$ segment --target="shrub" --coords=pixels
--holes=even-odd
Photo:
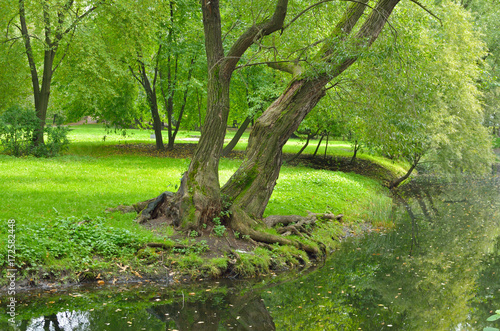
[[[69,129],[60,125],[53,127],[45,127],[44,132],[47,138],[45,144],[37,146],[33,143],[36,132],[40,125],[40,121],[33,110],[17,106],[10,108],[0,116],[0,141],[4,149],[4,153],[10,154],[15,156],[32,155],[39,157],[49,157],[56,156],[61,152],[68,147],[69,143],[67,136]]]

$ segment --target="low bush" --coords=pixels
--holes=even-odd
[[[16,156],[33,155],[39,157],[51,157],[56,156],[67,148],[69,144],[67,136],[69,129],[60,125],[52,127],[45,127],[44,134],[46,137],[46,143],[36,146],[34,142],[36,131],[39,127],[40,121],[37,117],[35,112],[31,109],[15,106],[10,108],[0,116],[0,141],[4,149],[4,153]]]

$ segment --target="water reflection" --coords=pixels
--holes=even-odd
[[[33,296],[22,299],[16,329],[23,330],[464,330],[481,330],[487,326],[500,326],[485,321],[492,311],[500,308],[500,264],[499,209],[500,203],[498,185],[492,180],[472,183],[467,181],[447,183],[434,180],[424,180],[397,193],[394,211],[397,224],[396,230],[387,232],[378,231],[346,241],[322,268],[303,276],[297,275],[293,281],[275,285],[276,281],[262,280],[253,284],[246,282],[225,284],[205,283],[179,288],[153,286],[115,287],[102,291],[83,291],[67,293],[56,296]],[[0,330],[9,330],[5,317],[0,316]]]

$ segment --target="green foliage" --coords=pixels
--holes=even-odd
[[[33,140],[35,136],[35,130],[39,127],[40,122],[33,110],[22,108],[18,106],[15,106],[10,108],[0,116],[0,139],[4,148],[4,152],[17,156],[32,154],[33,144]]]
[[[128,230],[108,226],[105,219],[98,217],[94,219],[69,217],[50,221],[44,221],[36,223],[26,223],[16,224],[16,267],[23,270],[35,270],[39,266],[54,263],[54,260],[65,261],[72,266],[81,266],[90,265],[94,262],[93,257],[106,258],[122,257],[134,255],[146,242],[146,237]],[[0,253],[0,264],[2,268],[7,266],[6,256]]]
[[[221,219],[218,217],[217,217],[213,219],[214,226],[212,231],[216,236],[221,237],[223,236],[226,230],[226,228],[225,226],[221,224]]]
[[[364,143],[371,152],[396,160],[402,160],[413,163],[422,157],[434,170],[449,173],[465,171],[471,173],[484,173],[489,171],[492,160],[491,139],[483,124],[483,115],[481,107],[481,94],[478,88],[484,66],[485,46],[467,11],[451,1],[446,1],[440,6],[431,7],[433,11],[442,19],[442,25],[436,23],[434,18],[417,6],[399,6],[392,17],[392,26],[399,32],[397,40],[389,30],[383,32],[371,51],[365,54],[362,60],[352,67],[345,80],[352,79],[352,83],[344,85],[337,95],[332,95],[342,116],[329,116],[343,119],[355,138]]]
[[[17,157],[27,155],[50,157],[56,156],[69,147],[68,146],[69,142],[67,136],[69,129],[60,125],[53,127],[47,126],[43,129],[48,139],[45,144],[36,146],[33,140],[36,134],[36,130],[40,128],[40,121],[31,109],[15,106],[10,108],[0,116],[0,139],[5,153],[13,155]]]

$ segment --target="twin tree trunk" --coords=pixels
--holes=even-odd
[[[282,163],[282,148],[304,118],[325,94],[325,88],[328,83],[343,72],[356,60],[356,56],[339,57],[334,45],[327,45],[321,50],[317,60],[325,64],[329,64],[329,71],[315,75],[314,77],[300,76],[293,78],[287,89],[257,120],[251,132],[245,158],[238,170],[220,190],[218,166],[223,146],[229,110],[229,87],[233,66],[228,66],[228,62],[238,62],[238,58],[234,54],[241,56],[245,51],[240,52],[234,47],[252,44],[258,34],[269,34],[281,28],[286,12],[287,1],[278,1],[275,14],[270,21],[276,20],[273,26],[267,30],[263,22],[260,30],[252,34],[252,27],[237,41],[226,58],[222,47],[220,26],[220,15],[217,0],[202,2],[206,49],[208,66],[207,114],[199,144],[187,172],[184,174],[181,185],[170,206],[176,205],[179,210],[174,210],[174,224],[181,230],[200,229],[203,223],[209,222],[221,215],[221,196],[226,196],[231,202],[232,217],[228,225],[243,234],[249,234],[254,240],[290,244],[291,240],[257,231],[254,227],[263,214],[277,181]],[[345,41],[353,43],[362,50],[369,47],[378,36],[391,12],[399,0],[380,0],[354,37],[347,39],[352,29],[364,12],[368,0],[361,0],[351,3],[345,14],[332,33],[332,37],[338,43]],[[342,52],[343,45],[339,45],[339,52]]]

